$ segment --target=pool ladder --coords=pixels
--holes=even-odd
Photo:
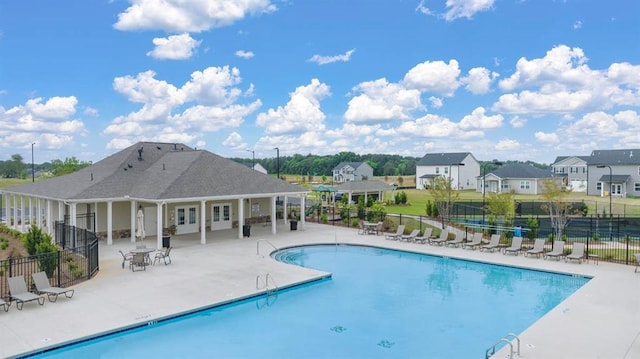
[[[266,289],[266,293],[269,294],[273,293],[278,291],[278,286],[274,279],[273,278],[268,272],[264,277],[264,278],[259,274],[256,278],[256,289],[258,290],[262,289]],[[270,282],[271,283],[273,287],[271,289],[269,286]]]
[[[520,356],[520,340],[517,335],[513,333],[509,333],[500,339],[485,351],[485,359],[488,359],[495,354],[497,346],[501,343],[507,343],[510,348],[510,353],[508,358],[513,359],[514,355],[513,340],[515,339],[517,344],[516,351],[517,355]]]
[[[275,249],[276,250],[278,250],[278,248],[270,242],[268,240],[264,239],[258,239],[256,243],[256,255],[260,256],[260,243],[265,242]],[[264,257],[263,255],[262,257]]]

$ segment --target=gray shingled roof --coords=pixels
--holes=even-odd
[[[574,155],[576,156],[557,156],[555,160],[552,164],[556,164],[568,158],[573,157],[581,159],[585,161],[587,163],[590,157],[588,156],[580,156]]]
[[[621,149],[619,150],[594,150],[588,158],[586,162],[590,165],[640,165],[640,149]]]
[[[552,178],[552,173],[548,170],[541,169],[530,165],[519,163],[511,163],[503,166],[489,173],[501,178],[505,179],[520,178],[530,178],[528,179],[537,178]]]
[[[627,182],[631,176],[627,175],[616,175],[614,174],[610,177],[609,174],[605,174],[600,177],[598,181],[608,183],[609,183],[611,178],[611,183],[620,183]]]
[[[387,184],[381,181],[375,180],[366,180],[362,181],[348,181],[344,183],[333,186],[339,192],[360,192],[371,191],[392,190],[395,188],[393,185]]]
[[[449,165],[461,163],[466,157],[471,154],[468,152],[464,152],[460,153],[428,153],[421,159],[415,164],[418,166],[422,166],[445,165]]]
[[[334,172],[336,170],[338,170],[346,166],[349,166],[355,169],[356,169],[365,162],[340,162],[338,165],[333,168]]]
[[[290,184],[259,172],[240,164],[204,150],[195,150],[181,144],[140,142],[75,173],[37,182],[6,188],[4,192],[56,199],[82,201],[113,199],[130,197],[135,199],[164,200],[228,196],[252,196],[273,194],[277,195],[303,193],[308,191],[299,186]],[[138,151],[142,148],[141,157]]]

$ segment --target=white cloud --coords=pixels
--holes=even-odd
[[[236,132],[232,132],[222,143],[224,146],[236,149],[246,148],[246,144],[243,140],[241,135]]]
[[[442,61],[426,61],[415,66],[407,72],[401,84],[409,89],[416,89],[422,92],[429,92],[439,94],[445,96],[452,96],[456,90],[460,85],[458,78],[460,71],[457,60],[450,60],[448,64]]]
[[[573,27],[574,31],[575,30],[582,28],[582,22],[578,20],[579,21],[574,22]]]
[[[522,128],[527,122],[527,120],[522,118],[518,116],[515,116],[511,118],[510,123],[513,128]]]
[[[415,10],[417,12],[421,13],[425,15],[431,15],[433,14],[431,10],[427,7],[424,5],[425,0],[421,0],[419,4],[417,6]]]
[[[290,94],[290,100],[284,107],[280,106],[276,109],[270,109],[265,113],[261,113],[257,115],[256,124],[261,127],[264,127],[267,134],[279,134],[303,131],[319,131],[324,130],[325,126],[324,122],[326,115],[320,110],[320,101],[325,98],[331,95],[329,86],[321,82],[317,79],[312,79],[309,85],[297,87],[294,92]]]
[[[559,138],[557,134],[555,133],[547,133],[540,131],[536,132],[535,131],[534,137],[539,141],[545,143],[557,143],[559,142]]]
[[[389,83],[383,78],[374,81],[364,82],[353,88],[353,92],[361,92],[361,94],[354,97],[349,101],[347,110],[344,116],[345,120],[351,122],[381,121],[396,120],[406,120],[411,118],[411,112],[424,108],[420,98],[420,91],[412,89],[407,89],[397,84]]]
[[[485,94],[490,91],[490,87],[493,82],[499,75],[498,73],[489,71],[488,69],[481,67],[469,69],[468,76],[462,79],[461,82],[466,84],[465,88],[469,91],[474,94]]]
[[[424,116],[413,121],[405,121],[396,130],[398,134],[415,137],[454,137],[459,133],[459,129],[456,123],[452,122],[448,118],[430,114]]]
[[[495,147],[496,150],[501,151],[505,151],[514,150],[520,148],[520,144],[518,141],[510,139],[505,139],[498,141],[498,142]]]
[[[25,105],[25,111],[32,113],[35,117],[39,117],[45,119],[64,119],[72,115],[76,112],[76,106],[78,102],[75,96],[68,97],[52,97],[44,103],[42,103],[42,98],[30,99]]]
[[[124,31],[151,30],[161,30],[172,33],[199,32],[230,25],[250,15],[258,15],[276,11],[277,7],[268,0],[219,0],[215,1],[201,0],[184,1],[180,0],[129,0],[132,5],[118,15],[118,21],[114,24],[114,28]]]
[[[183,60],[192,57],[194,51],[201,43],[201,41],[194,40],[189,34],[185,33],[180,35],[173,35],[166,38],[154,38],[153,43],[155,46],[154,50],[147,52],[147,55],[156,59]]]
[[[248,59],[252,58],[256,55],[254,53],[250,51],[239,50],[235,52],[235,54],[236,56],[241,58]]]
[[[486,129],[497,128],[502,126],[503,119],[503,115],[486,116],[484,107],[479,107],[474,109],[470,115],[464,116],[459,125],[462,130],[481,129]]]
[[[209,67],[202,71],[196,71],[191,74],[191,80],[184,85],[181,89],[181,93],[183,93],[186,101],[192,100],[204,104],[218,106],[227,106],[235,102],[242,93],[240,89],[235,86],[241,83],[240,70],[234,67],[225,66],[223,67]]]
[[[446,3],[447,11],[444,15],[445,21],[451,21],[455,20],[459,18],[464,18],[471,19],[476,13],[485,11],[490,10],[493,6],[495,0],[447,0]]]
[[[351,56],[355,51],[355,49],[350,49],[346,53],[338,55],[332,56],[324,56],[316,54],[307,60],[309,62],[313,62],[319,65],[323,65],[332,63],[337,62],[346,62],[350,61]]]
[[[436,108],[441,108],[443,105],[443,100],[440,98],[434,96],[430,96],[432,97],[429,97],[429,102],[430,102],[432,107],[438,109]]]

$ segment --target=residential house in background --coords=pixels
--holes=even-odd
[[[333,183],[342,183],[350,181],[360,181],[364,180],[373,179],[373,169],[368,163],[364,162],[340,162],[333,170]]]
[[[640,149],[622,149],[618,150],[594,150],[588,158],[588,182],[587,195],[597,195],[606,197],[610,195],[623,197],[632,196],[640,196]]]
[[[588,169],[587,162],[590,156],[558,156],[551,166],[553,175],[563,179],[563,185],[575,192],[587,192]]]
[[[428,153],[416,163],[416,189],[425,189],[433,183],[434,178],[441,176],[450,179],[452,184],[452,188],[456,190],[471,189],[475,189],[480,171],[480,164],[470,152],[461,152],[459,153]]]
[[[254,170],[264,174],[268,174],[268,172],[260,163],[256,163],[254,164],[246,164],[248,167],[253,169]]]
[[[484,178],[478,175],[478,181],[477,192],[483,192],[483,183],[485,186],[485,193],[500,193],[512,191],[517,194],[529,194],[534,195],[541,194],[543,190],[542,182],[546,179],[550,179],[554,178],[553,174],[549,171],[526,164],[520,163],[509,163],[485,175]],[[558,180],[562,179],[558,176]]]

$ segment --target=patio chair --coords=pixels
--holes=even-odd
[[[504,249],[503,254],[512,254],[519,255],[522,250],[522,244],[523,238],[521,237],[513,237],[511,246]]]
[[[536,239],[534,243],[534,244],[533,248],[525,252],[525,256],[531,255],[535,255],[538,257],[544,254],[544,245],[546,241],[546,239]]]
[[[424,244],[431,239],[432,230],[434,230],[430,227],[427,227],[422,235],[423,236],[417,236],[413,239],[416,243],[420,242],[420,243]]]
[[[375,228],[375,234],[378,235],[383,232],[383,222],[381,221],[379,222],[378,222]]]
[[[158,252],[155,254],[153,264],[162,260],[164,261],[165,265],[171,264],[170,252],[172,248],[173,247],[167,247],[162,251]]]
[[[471,241],[469,242],[462,243],[462,248],[464,249],[468,248],[472,249],[475,249],[481,245],[482,245],[483,233],[481,232],[475,232]]]
[[[636,262],[636,266],[634,272],[635,274],[638,270],[639,265],[640,267],[640,253],[635,253],[637,254],[634,254]]]
[[[150,262],[148,254],[142,253],[134,253],[130,262],[130,268],[132,271],[136,271],[136,268],[142,268],[142,270],[146,270],[146,266],[151,263]]]
[[[580,263],[582,263],[582,261],[586,259],[585,247],[585,243],[574,243],[572,248],[572,252],[569,254],[565,256],[565,262],[566,262],[570,260],[576,260]]]
[[[38,294],[46,294],[50,302],[56,302],[58,295],[64,294],[66,298],[71,298],[74,293],[74,289],[70,289],[58,287],[53,287],[50,285],[50,281],[45,272],[41,271],[42,272],[32,273],[32,278],[34,282]]]
[[[8,283],[10,291],[10,297],[16,301],[16,306],[18,310],[22,310],[24,303],[33,301],[37,301],[39,305],[44,305],[44,297],[30,292],[28,291],[25,280],[23,275],[8,278]]]
[[[0,305],[3,306],[4,311],[7,312],[8,312],[11,302],[7,302],[0,298]]]
[[[500,247],[500,234],[492,234],[489,243],[480,247],[480,251],[486,250],[489,251],[493,252],[495,249],[499,249]]]
[[[405,225],[400,224],[402,225],[398,225],[397,230],[395,233],[389,233],[385,234],[385,239],[392,240],[397,240],[403,235],[405,226]]]
[[[461,231],[457,231],[453,240],[445,242],[445,246],[452,246],[457,248],[458,247],[463,244],[464,240],[464,232]]]
[[[552,251],[551,251],[544,253],[543,258],[547,260],[547,257],[555,258],[558,260],[563,257],[565,256],[564,251],[564,241],[554,241]]]
[[[403,234],[399,239],[400,241],[404,241],[409,242],[414,241],[420,232],[420,230],[418,229],[414,229],[410,234],[406,235]]]
[[[133,254],[129,253],[125,254],[121,250],[117,251],[122,255],[123,259],[122,264],[122,269],[126,268],[125,267],[126,262],[130,262],[132,260],[133,256]]]
[[[449,233],[448,229],[442,229],[438,238],[431,238],[429,241],[430,244],[435,245],[443,245],[447,240],[448,242],[448,237]]]
[[[359,224],[358,232],[356,232],[360,235],[362,235],[366,234],[366,230],[363,221],[360,221]]]

